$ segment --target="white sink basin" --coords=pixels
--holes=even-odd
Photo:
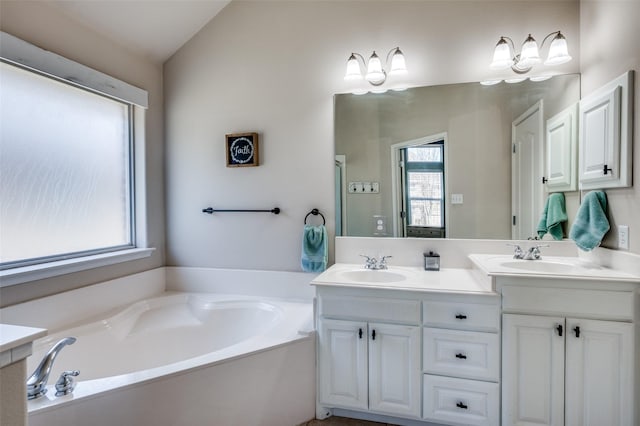
[[[547,273],[560,274],[569,272],[575,270],[576,266],[575,264],[552,261],[540,260],[514,260],[512,261],[505,261],[500,263],[500,266],[507,268],[516,269],[524,271],[531,271],[541,273]]]
[[[405,281],[408,277],[404,274],[387,270],[353,270],[351,271],[346,271],[341,273],[341,276],[348,281],[378,283],[391,283]]]

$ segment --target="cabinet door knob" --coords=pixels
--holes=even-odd
[[[362,339],[363,333],[363,332],[362,328],[359,328],[358,334],[360,339]]]
[[[577,326],[572,330],[575,332],[575,337],[578,338],[580,337],[580,328],[581,327]]]
[[[456,358],[461,359],[467,359],[467,356],[461,353],[459,353],[455,355]]]
[[[458,408],[465,409],[465,410],[468,409],[468,406],[462,402],[458,402],[456,405]]]
[[[457,319],[467,319],[467,316],[464,314],[458,314],[454,317]]]
[[[558,324],[556,328],[559,336],[562,336],[563,334],[563,326],[560,324]]]

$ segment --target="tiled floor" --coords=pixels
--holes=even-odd
[[[324,420],[316,420],[318,419],[311,420],[298,426],[390,426],[385,423],[381,423],[362,420],[339,417],[332,416]]]

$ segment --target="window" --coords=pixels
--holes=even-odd
[[[444,218],[444,146],[442,141],[425,145],[406,148],[404,155],[405,161],[405,180],[407,189],[405,193],[407,210],[407,227],[428,227],[444,229],[445,225]]]
[[[129,251],[137,248],[134,182],[134,112],[136,104],[117,93],[106,93],[100,89],[105,86],[113,91],[127,91],[127,84],[14,38],[2,32],[2,45],[0,72],[0,202],[0,271],[4,272],[36,265],[46,265],[71,259],[85,259],[102,254]],[[50,65],[64,77],[57,77],[46,67]],[[134,95],[144,94],[146,104],[146,92],[132,87]],[[34,69],[24,58],[45,68]]]

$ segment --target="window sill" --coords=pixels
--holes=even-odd
[[[40,264],[0,271],[0,288],[28,282],[86,270],[144,258],[151,256],[155,248],[134,248],[136,249],[123,250],[115,252],[106,253],[78,258]]]

